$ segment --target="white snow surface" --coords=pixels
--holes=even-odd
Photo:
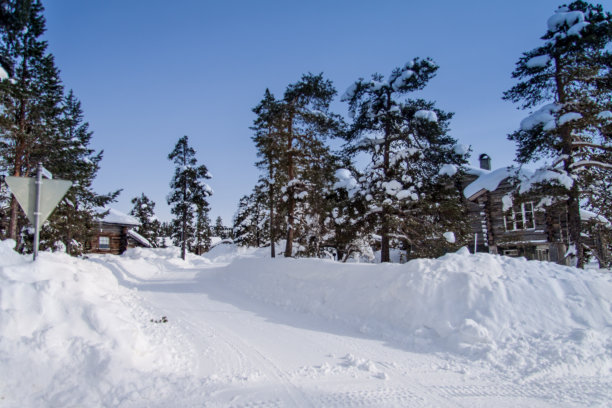
[[[481,174],[476,180],[464,188],[464,195],[467,199],[482,190],[495,191],[504,180],[511,177],[518,177],[518,188],[520,194],[529,191],[536,183],[552,182],[557,183],[568,189],[572,187],[574,180],[567,174],[559,170],[552,170],[546,167],[540,168],[534,171],[526,168],[516,168],[511,166],[509,167],[504,167],[488,172]],[[505,201],[504,206],[509,205]]]
[[[348,169],[338,169],[335,174],[337,181],[334,185],[334,189],[344,188],[348,191],[354,190],[358,185],[357,181]]]
[[[514,175],[516,173],[516,169],[512,167],[504,167],[495,170],[481,173],[478,178],[464,189],[464,195],[467,199],[482,190],[495,191],[503,180]]]
[[[2,66],[0,66],[0,81],[2,81],[9,78],[9,76],[7,72],[6,72]]]
[[[449,231],[444,233],[443,236],[447,242],[451,243],[455,243],[456,242],[456,238],[454,233]]]
[[[134,230],[131,229],[127,231],[127,235],[132,237],[134,239],[139,242],[143,245],[150,248],[153,247],[153,246],[150,241],[145,238]]]
[[[568,27],[572,27],[577,24],[584,23],[585,19],[584,13],[580,11],[562,11],[558,10],[555,14],[548,19],[547,23],[549,31],[553,32],[557,32],[565,23]]]
[[[601,111],[597,116],[598,119],[604,120],[608,120],[612,119],[612,112],[610,111]]]
[[[548,131],[553,129],[556,127],[556,123],[554,114],[560,110],[562,106],[558,104],[552,103],[543,106],[538,110],[533,113],[529,116],[521,121],[520,126],[522,131],[528,131],[532,129],[536,126],[542,124],[543,126],[543,130]]]
[[[135,217],[128,215],[122,212],[112,208],[108,209],[104,209],[109,211],[107,215],[103,218],[103,222],[111,223],[116,224],[122,224],[138,226],[140,223]]]
[[[580,119],[583,117],[580,113],[574,112],[569,112],[560,116],[558,120],[558,125],[560,126],[571,121]]]
[[[551,59],[548,55],[539,55],[541,56],[536,56],[530,59],[526,62],[526,66],[530,68],[543,67],[544,67],[549,63]]]
[[[548,263],[484,254],[470,255],[465,248],[437,259],[421,259],[402,264],[348,264],[316,259],[268,259],[269,249],[254,250],[221,244],[204,257],[190,255],[182,262],[178,249],[130,249],[123,256],[97,255],[82,260],[58,253],[42,253],[36,262],[12,252],[13,241],[2,241],[0,247],[0,399],[3,407],[41,407],[91,406],[120,407],[253,406],[344,407],[467,407],[573,407],[604,406],[612,400],[612,279],[609,271],[579,270]]]
[[[456,174],[458,170],[456,165],[446,163],[442,166],[439,172],[439,175],[445,175],[452,176]]]
[[[438,122],[438,118],[436,112],[431,110],[418,110],[414,115],[415,118],[422,119],[428,121],[437,123]]]

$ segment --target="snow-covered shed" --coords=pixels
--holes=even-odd
[[[87,252],[94,253],[101,253],[122,254],[127,248],[134,247],[153,247],[150,242],[135,231],[134,228],[139,226],[140,222],[135,218],[131,216],[114,209],[109,209],[107,215],[98,221]]]

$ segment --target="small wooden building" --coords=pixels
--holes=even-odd
[[[139,221],[133,217],[111,208],[108,213],[103,219],[98,221],[95,232],[87,250],[90,253],[99,253],[122,254],[127,248],[136,247],[152,247],[151,243],[132,229],[140,225]]]
[[[480,155],[481,169],[468,169],[465,181],[464,195],[468,202],[469,215],[474,238],[473,244],[470,249],[473,252],[486,252],[510,256],[522,256],[528,259],[548,261],[569,265],[571,261],[568,251],[570,244],[567,211],[548,208],[540,204],[540,199],[513,205],[508,195],[515,189],[512,180],[516,172],[516,168],[502,168],[490,171],[490,158],[486,155]],[[589,237],[586,242],[594,248],[601,245],[597,241],[599,237]],[[594,215],[581,210],[581,218],[592,219]]]

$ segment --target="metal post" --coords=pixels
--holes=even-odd
[[[37,168],[35,187],[35,196],[34,219],[34,226],[35,232],[34,236],[33,253],[33,258],[34,262],[37,259],[39,243],[40,225],[40,214],[41,216],[40,207],[41,198],[42,180],[42,163],[38,163]]]

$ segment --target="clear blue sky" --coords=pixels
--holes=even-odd
[[[62,0],[45,2],[49,51],[54,54],[67,90],[72,88],[83,104],[85,117],[94,133],[93,148],[105,150],[102,167],[94,186],[100,193],[123,187],[123,192],[114,207],[127,213],[131,208],[130,199],[143,192],[156,202],[157,216],[163,220],[171,218],[166,201],[173,170],[167,156],[180,136],[188,135],[199,159],[215,177],[209,183],[216,193],[210,198],[212,221],[219,215],[229,226],[240,197],[250,192],[257,179],[256,158],[249,128],[254,118],[251,111],[268,87],[277,97],[305,72],[324,73],[341,93],[355,80],[378,71],[384,75],[414,57],[431,57],[441,68],[421,96],[436,101],[438,108],[456,113],[451,123],[451,136],[473,147],[472,164],[483,151],[492,157],[494,168],[512,164],[515,147],[505,139],[526,115],[510,103],[501,100],[502,93],[514,84],[510,74],[521,53],[540,45],[547,21],[561,2],[546,0],[402,1],[195,1]],[[333,106],[336,113],[347,114],[347,107],[337,99]],[[609,1],[601,3],[610,11]]]

